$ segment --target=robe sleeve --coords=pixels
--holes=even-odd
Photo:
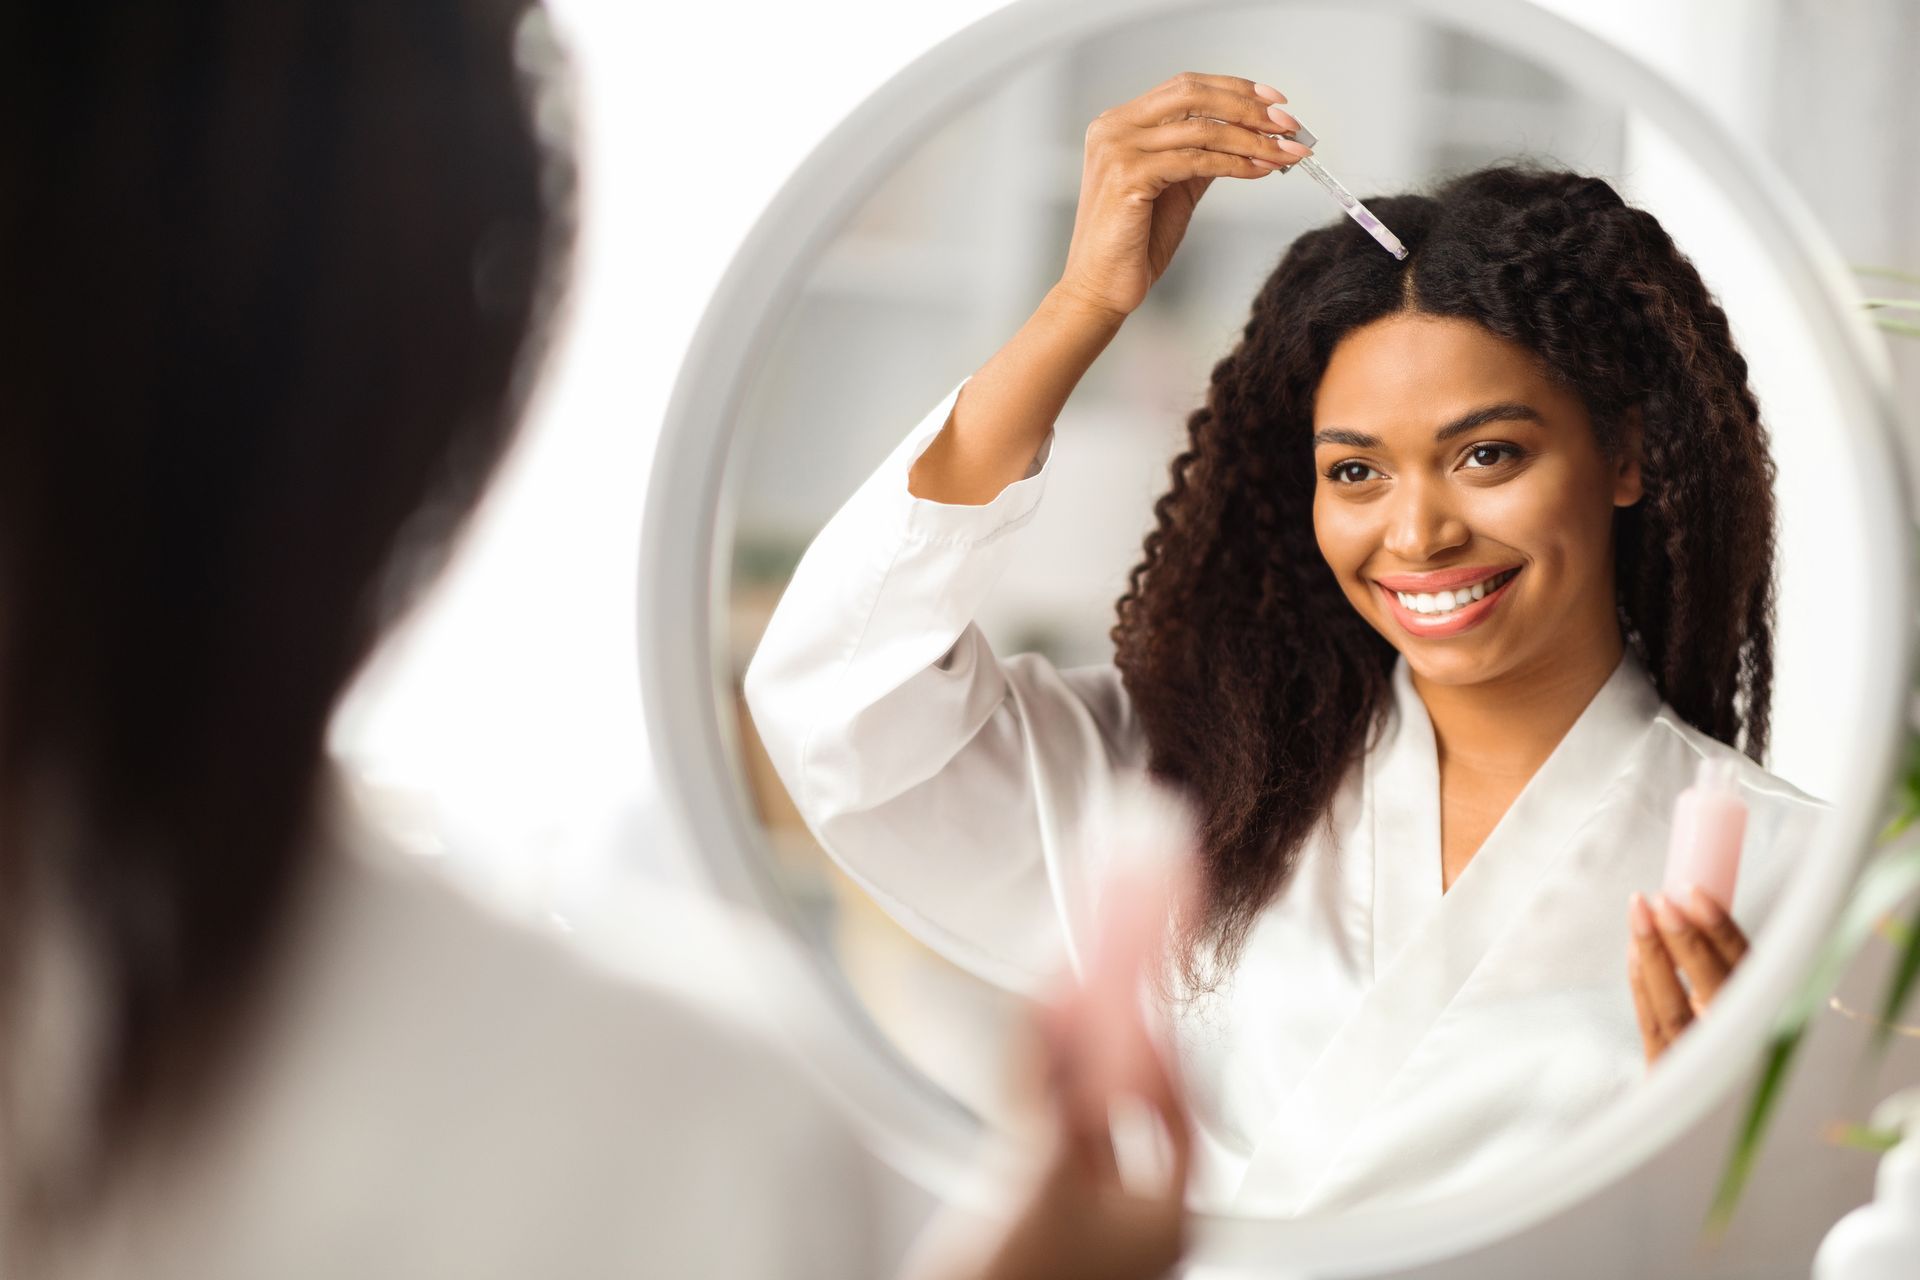
[[[823,529],[804,555],[745,675],[746,703],[772,760],[804,819],[832,858],[903,927],[962,968],[1009,991],[1032,992],[1067,960],[1067,918],[1082,908],[1061,906],[1084,880],[1086,868],[1059,865],[1061,836],[1106,796],[1120,748],[1125,703],[1112,667],[1061,671],[1037,654],[999,659],[974,620],[1037,509],[1055,445],[1050,432],[1025,476],[982,505],[946,505],[912,496],[906,479],[913,463],[944,426],[965,379],[935,405]]]

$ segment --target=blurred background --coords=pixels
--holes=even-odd
[[[572,300],[521,446],[435,595],[366,673],[335,725],[334,749],[408,845],[542,928],[575,929],[608,885],[699,879],[697,862],[668,827],[656,785],[639,700],[635,653],[642,632],[686,621],[635,615],[640,516],[653,441],[682,352],[732,252],[779,184],[862,98],[932,43],[999,6],[982,0],[827,0],[808,6],[637,6],[618,0],[550,0],[575,56],[584,167],[584,230]],[[1864,556],[1817,513],[1845,501],[1845,462],[1822,437],[1821,404],[1801,379],[1780,295],[1742,273],[1736,221],[1625,103],[1595,99],[1497,47],[1447,29],[1413,26],[1365,5],[1327,5],[1273,19],[1254,6],[1172,27],[1135,26],[1025,70],[933,132],[820,259],[749,392],[734,469],[735,525],[720,568],[729,591],[728,645],[736,678],[796,558],[823,520],[937,399],[1008,338],[1058,272],[1069,239],[1086,121],[1183,69],[1235,72],[1277,84],[1319,139],[1322,162],[1364,197],[1503,158],[1527,155],[1601,173],[1661,216],[1724,299],[1749,357],[1782,462],[1783,578],[1797,609],[1781,618],[1782,724],[1818,725],[1822,671],[1846,660],[1844,617],[1821,616],[1818,593],[1868,590]],[[1076,394],[1061,423],[1063,459],[1024,555],[982,620],[1001,651],[1042,648],[1064,663],[1103,661],[1112,608],[1188,414],[1243,321],[1248,301],[1293,235],[1338,213],[1311,179],[1301,174],[1213,185],[1171,270]],[[1908,90],[1920,53],[1920,7],[1902,0],[1541,0],[1648,61],[1693,94],[1736,136],[1769,155],[1849,263],[1920,271],[1920,102]],[[910,1053],[965,1098],[993,1084],[976,1037],[908,1024],[935,1000],[977,1000],[985,1023],[1005,1014],[906,945],[824,866],[746,733],[743,774],[794,890],[832,933],[865,1000]],[[1816,795],[1849,766],[1845,744],[1782,731],[1772,767]],[[1920,405],[1920,343],[1890,342],[1904,405]],[[1862,280],[1868,294],[1914,290],[1885,279]]]

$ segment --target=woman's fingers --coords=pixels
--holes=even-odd
[[[1129,316],[1168,267],[1203,195],[1216,178],[1256,179],[1286,168],[1311,150],[1271,136],[1300,128],[1277,89],[1240,77],[1183,73],[1127,102],[1102,111],[1087,125],[1080,193],[1059,294],[1090,305],[1104,319]]]
[[[1188,148],[1213,151],[1267,161],[1278,167],[1288,166],[1310,153],[1310,148],[1290,140],[1275,139],[1257,131],[1212,119],[1194,118],[1174,122],[1143,131],[1139,139],[1139,147],[1144,153]]]
[[[1162,87],[1189,81],[1235,93],[1252,96],[1262,101],[1286,103],[1286,96],[1277,89],[1246,78],[1228,75],[1186,72],[1170,78]]]
[[[1628,919],[1633,936],[1629,954],[1629,983],[1648,1061],[1652,1061],[1708,1006],[1747,951],[1747,937],[1718,904],[1695,886],[1688,886],[1684,910],[1661,894],[1650,903],[1640,894],[1631,895]]]
[[[1653,1013],[1640,968],[1638,947],[1636,943],[1628,948],[1628,976],[1637,1022],[1642,1038],[1646,1060],[1650,1064],[1664,1052],[1668,1042],[1661,1030],[1658,1018]]]
[[[1227,177],[1258,178],[1278,170],[1269,162],[1258,161],[1244,156],[1195,148],[1143,153],[1138,160],[1139,172],[1161,187],[1190,179]]]
[[[1731,972],[1731,967],[1705,933],[1662,894],[1654,899],[1653,912],[1662,942],[1685,976],[1693,998],[1693,1009],[1698,1012],[1711,1002]]]
[[[1665,1041],[1671,1042],[1689,1025],[1693,1017],[1692,1007],[1645,897],[1635,893],[1630,902],[1630,926],[1633,934],[1639,971],[1650,1009]]]
[[[1696,885],[1687,885],[1676,903],[1716,950],[1729,970],[1738,965],[1748,951],[1748,941],[1743,932],[1719,903]]]
[[[1092,1076],[1088,1025],[1091,1018],[1082,992],[1071,988],[1037,1010],[1035,1018],[1046,1054],[1046,1081],[1058,1116],[1062,1139],[1077,1167],[1085,1174],[1099,1180],[1110,1178],[1116,1169],[1108,1122],[1108,1100]]]
[[[1112,111],[1121,121],[1140,129],[1152,129],[1192,118],[1211,119],[1239,126],[1251,132],[1266,134],[1293,132],[1301,125],[1286,107],[1266,100],[1254,93],[1253,82],[1233,77],[1194,76],[1190,78],[1177,77]]]

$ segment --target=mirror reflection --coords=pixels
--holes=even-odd
[[[776,864],[879,1027],[914,1065],[979,1112],[1000,1117],[1025,1025],[1022,1005],[1088,949],[1109,853],[1093,835],[1139,776],[1177,787],[1197,814],[1201,894],[1168,955],[1168,1015],[1196,1126],[1196,1200],[1233,1212],[1295,1216],[1444,1194],[1542,1149],[1623,1096],[1711,1006],[1786,891],[1833,780],[1812,653],[1846,621],[1852,578],[1832,574],[1845,494],[1813,479],[1837,441],[1812,420],[1781,421],[1797,389],[1761,387],[1756,354],[1792,344],[1777,315],[1738,311],[1722,266],[1709,281],[1662,205],[1631,112],[1465,34],[1388,16],[1304,10],[1218,14],[1129,27],[1020,73],[909,154],[819,263],[749,393],[733,478],[731,658],[747,780]],[[1295,166],[1310,154],[1411,251],[1399,260]]]

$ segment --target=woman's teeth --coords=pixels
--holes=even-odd
[[[1413,612],[1430,615],[1447,613],[1480,600],[1497,589],[1516,574],[1518,569],[1509,569],[1468,587],[1456,590],[1431,593],[1394,592],[1403,607]]]

